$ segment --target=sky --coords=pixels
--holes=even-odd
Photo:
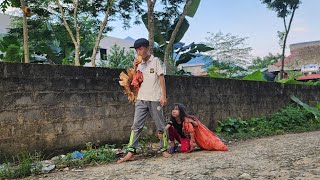
[[[260,0],[202,0],[197,12],[193,18],[187,17],[190,24],[189,29],[182,40],[182,42],[189,43],[194,42],[198,43],[203,42],[207,42],[205,38],[209,36],[208,32],[212,33],[216,33],[220,31],[225,34],[230,33],[242,37],[248,37],[246,43],[253,48],[251,54],[254,56],[258,56],[262,57],[268,55],[268,53],[281,53],[277,31],[284,31],[283,20],[277,17],[275,12],[267,8],[265,4],[261,4]],[[315,41],[320,40],[320,0],[303,0],[296,12],[289,35],[287,44],[292,44],[310,41]],[[122,29],[121,23],[117,22],[111,22],[110,25],[115,27],[113,31],[107,34],[110,36],[121,38],[125,38],[129,36],[135,39],[142,37],[147,38],[148,34],[146,29],[143,24],[139,26],[134,26],[126,31]],[[288,47],[285,54],[290,54]]]

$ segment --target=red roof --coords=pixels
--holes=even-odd
[[[284,60],[285,63],[290,61],[296,57],[296,53],[294,52],[292,52],[289,56],[285,57]],[[280,67],[281,67],[282,63],[282,60],[281,60],[277,62],[273,65]]]
[[[297,78],[296,80],[309,80],[316,79],[320,79],[320,74],[306,74],[308,75],[304,75]]]

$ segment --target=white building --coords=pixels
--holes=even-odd
[[[2,34],[6,34],[8,31],[9,26],[10,28],[11,23],[11,19],[9,15],[7,15],[0,13],[0,35]]]

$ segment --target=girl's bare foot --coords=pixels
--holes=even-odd
[[[133,153],[129,152],[128,153],[128,154],[122,158],[119,158],[121,159],[117,161],[117,163],[121,163],[127,161],[133,161],[135,159]]]
[[[166,158],[168,158],[172,156],[169,152],[165,151],[163,153],[162,151],[162,156]]]

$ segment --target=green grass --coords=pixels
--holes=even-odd
[[[267,117],[253,118],[248,119],[230,118],[224,121],[219,122],[219,125],[216,129],[217,132],[225,138],[229,140],[236,139],[244,139],[260,137],[289,133],[304,132],[318,130],[320,129],[320,121],[315,118],[313,114],[303,108],[296,106],[290,105]]]
[[[41,165],[34,166],[37,164],[41,161],[41,154],[39,153],[30,154],[24,153],[25,154],[21,154],[14,157],[9,161],[0,165],[0,179],[4,179],[21,178],[32,175],[33,174],[39,174],[41,170],[42,166]]]

